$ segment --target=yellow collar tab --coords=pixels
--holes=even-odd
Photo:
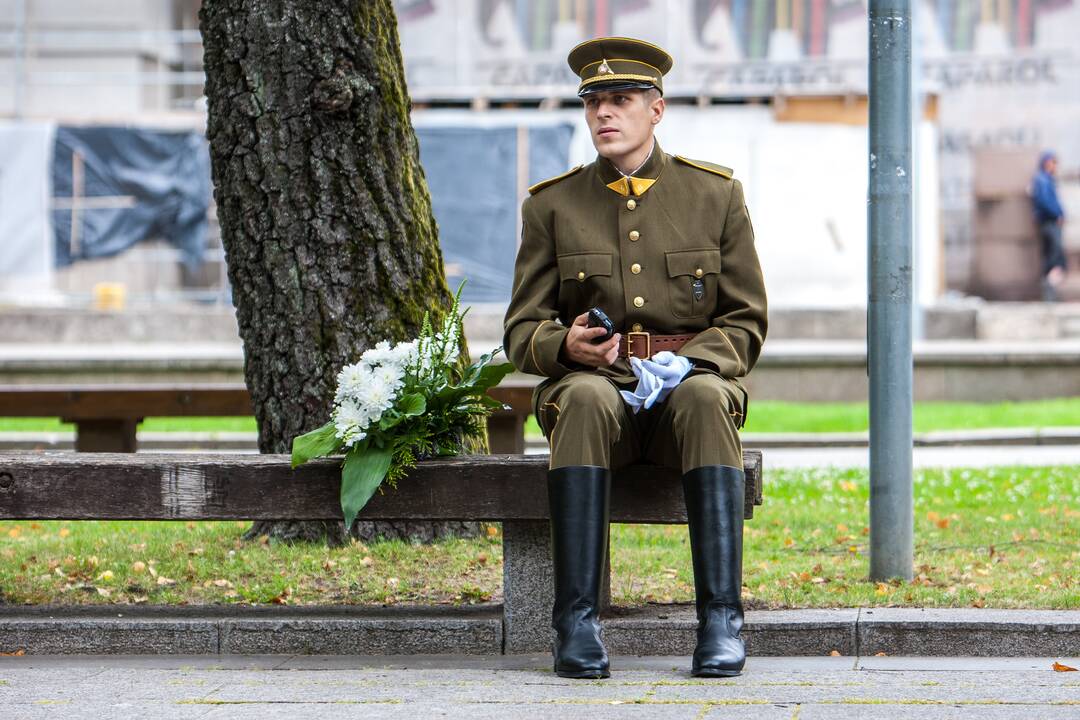
[[[638,196],[645,194],[657,180],[655,179],[622,176],[617,180],[605,186],[623,196],[632,194]]]

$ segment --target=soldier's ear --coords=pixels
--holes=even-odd
[[[651,121],[654,125],[659,123],[663,116],[666,105],[663,97],[662,96],[655,99],[650,105],[650,110],[652,114]]]

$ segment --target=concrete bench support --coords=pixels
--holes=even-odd
[[[504,596],[503,621],[504,653],[524,653],[550,650],[554,632],[551,627],[551,616],[553,600],[553,567],[550,550],[550,521],[538,521],[508,521],[503,523],[503,578]],[[602,577],[601,612],[610,607],[610,550]]]

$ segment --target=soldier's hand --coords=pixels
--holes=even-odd
[[[594,367],[609,366],[613,364],[618,355],[619,342],[621,335],[617,332],[605,342],[597,344],[592,343],[595,339],[604,335],[606,331],[603,327],[587,328],[588,314],[587,312],[576,317],[570,328],[565,340],[566,355],[573,361]]]

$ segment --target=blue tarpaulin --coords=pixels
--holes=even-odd
[[[519,208],[518,127],[417,127],[421,158],[430,191],[450,288],[455,290],[463,277],[468,279],[462,295],[463,301],[505,303],[510,299],[518,235],[517,216]],[[567,169],[573,126],[568,123],[527,129],[527,174],[529,185],[559,174]]]
[[[207,216],[210,199],[210,163],[207,143],[201,134],[193,132],[170,132],[128,127],[57,127],[52,172],[53,187],[52,216],[56,246],[55,261],[60,268],[81,259],[113,256],[147,238],[165,238],[180,250],[183,260],[190,270],[198,269],[206,244]]]

